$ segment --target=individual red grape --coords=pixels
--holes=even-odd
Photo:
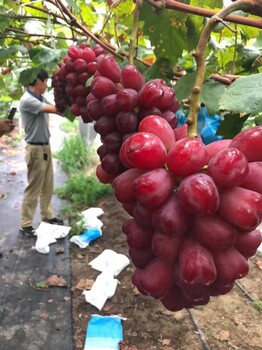
[[[210,143],[207,145],[206,146],[206,151],[207,151],[209,156],[209,160],[213,157],[220,151],[228,147],[232,140],[230,139],[221,139],[223,140],[218,140]]]
[[[198,173],[185,178],[181,182],[178,191],[179,198],[184,208],[190,212],[194,213],[213,214],[216,212],[219,206],[219,194],[215,184],[212,178],[208,175],[202,173]]]
[[[241,187],[260,193],[262,196],[262,181],[257,180],[260,179],[262,179],[262,162],[250,162],[248,166],[249,171],[243,182],[241,183]]]
[[[101,164],[104,170],[108,173],[112,175],[119,175],[123,169],[123,167],[119,159],[119,158],[118,154],[115,154],[109,153],[101,160]]]
[[[153,233],[152,244],[152,250],[155,256],[160,258],[165,259],[171,262],[173,262],[177,260],[179,255],[179,250],[182,242],[181,238],[168,236],[158,232]]]
[[[246,177],[249,171],[248,162],[246,158],[242,152],[235,148],[226,148],[220,151],[209,161],[208,165],[208,169],[207,173],[211,176],[217,185],[222,188],[228,188],[240,185]]]
[[[137,201],[136,202],[132,215],[136,221],[137,222],[139,222],[139,225],[143,227],[152,229],[153,232],[152,218],[153,214],[153,210],[146,208],[141,204]]]
[[[72,73],[68,73],[66,76],[66,80],[68,84],[74,87],[77,85],[78,81],[78,74],[74,72],[70,72]]]
[[[129,254],[133,264],[134,264],[134,266],[140,269],[142,269],[146,267],[149,263],[149,262],[155,258],[155,257],[152,251],[151,246],[147,247],[142,250],[131,248],[129,250]]]
[[[173,282],[173,268],[171,264],[165,260],[157,258],[153,259],[155,260],[150,261],[142,271],[140,280],[142,288],[148,293],[155,298],[161,298],[165,296],[168,292],[172,286]]]
[[[96,60],[96,56],[94,52],[91,48],[87,47],[86,47],[81,50],[81,52],[80,57],[82,58],[88,63],[92,62]]]
[[[115,176],[108,173],[103,169],[101,164],[98,164],[96,168],[96,175],[100,182],[105,184],[112,183],[113,179],[114,181]]]
[[[135,90],[138,91],[141,89],[145,82],[145,78],[144,77],[134,65],[128,64],[122,69],[121,74],[121,81],[122,83],[125,88],[130,88]]]
[[[249,270],[248,263],[244,256],[239,253],[238,250],[233,247],[229,249],[224,251],[214,253],[213,256],[215,264],[217,271],[217,280],[226,284],[231,284],[237,279],[242,278],[246,276]]]
[[[122,225],[122,230],[127,237],[127,242],[129,246],[130,247],[136,249],[141,249],[139,250],[149,247],[151,247],[151,243],[153,234],[152,230],[148,230],[144,228],[143,228],[132,218],[124,221]]]
[[[253,230],[260,224],[262,216],[262,195],[256,192],[246,189],[239,187],[234,187],[220,193],[220,201],[219,214],[226,220],[227,220],[241,229],[250,231]]]
[[[131,202],[135,200],[135,195],[133,187],[134,187],[134,180],[144,172],[143,170],[135,168],[133,168],[127,170],[118,176],[114,181],[112,185],[113,185],[114,191],[115,196],[119,202],[124,203],[126,203]]]
[[[190,214],[183,209],[176,193],[174,193],[164,202],[162,206],[158,208],[153,212],[153,216],[152,220],[154,228],[161,233],[169,236],[178,237],[183,237],[186,232],[187,232],[191,225]]]
[[[194,174],[198,172],[207,164],[208,156],[207,152],[203,143],[198,140],[194,138],[186,138],[176,142],[173,146],[169,151],[167,157],[167,166],[170,171],[176,176],[185,177]]]
[[[120,109],[116,102],[116,94],[112,94],[105,96],[101,101],[101,106],[104,112],[107,116],[114,117],[117,115]]]
[[[155,79],[148,82],[143,86],[139,93],[139,105],[143,107],[144,108],[151,108],[156,105],[157,102],[160,101],[164,94],[164,91],[159,83],[159,79]]]
[[[236,148],[243,152],[249,162],[260,161],[262,161],[262,126],[257,126],[247,129],[246,129],[235,136],[229,146],[230,147]]]
[[[249,258],[250,257],[256,254],[256,249],[260,246],[261,242],[261,234],[259,230],[252,230],[254,231],[246,232],[241,232],[237,235],[237,239],[235,244],[235,248],[244,256]]]
[[[234,286],[234,282],[229,282],[231,283],[226,282],[218,281],[217,280],[209,286],[209,292],[211,296],[215,296],[224,295],[228,293],[232,290]]]
[[[162,168],[164,166],[166,159],[166,149],[164,145],[160,139],[155,135],[150,133],[138,132],[125,140],[121,148],[124,148],[124,152],[125,156],[132,167],[151,170],[150,169]],[[122,161],[124,162],[126,161],[121,159]]]
[[[116,95],[116,103],[119,109],[119,110],[129,112],[129,111],[133,111],[138,105],[138,94],[136,90],[127,88],[126,89],[122,89],[117,92]]]
[[[199,284],[209,285],[214,282],[217,276],[216,267],[211,253],[206,248],[196,241],[192,239],[189,239],[184,241],[180,250],[179,259],[179,270],[182,278],[186,283],[195,284],[201,283]]]
[[[104,114],[104,113],[99,100],[95,99],[94,99],[87,104],[87,108],[91,119],[95,121],[99,120]]]
[[[136,199],[140,203],[147,208],[151,209],[156,208],[163,204],[168,197],[173,193],[174,183],[174,178],[167,170],[159,168],[160,169],[155,169],[148,171],[137,177],[134,181],[134,186],[133,186]]]
[[[80,73],[85,72],[87,69],[87,63],[84,59],[80,58],[77,58],[74,62],[74,68],[75,72]]]
[[[118,153],[122,144],[122,136],[120,132],[116,131],[105,136],[103,140],[104,143],[107,147],[108,152],[111,153]]]
[[[165,119],[157,115],[152,115],[145,117],[139,124],[138,130],[141,132],[148,132],[153,134],[160,138],[167,150],[174,146],[175,142],[175,138],[172,127],[170,125]]]
[[[120,81],[121,75],[121,70],[115,59],[113,55],[107,54],[101,60],[97,61],[97,69],[99,73],[103,76],[108,78],[112,81],[116,83]]]
[[[106,116],[102,116],[96,122],[94,126],[94,130],[101,135],[102,138],[106,137],[109,134],[117,130],[116,123],[115,125],[115,121],[113,118],[109,118]]]
[[[193,307],[193,302],[188,298],[186,296],[182,290],[178,285],[174,284],[170,290],[167,295],[166,295],[160,300],[163,305],[166,309],[170,311],[175,312],[179,311],[185,308],[187,309]]]
[[[224,220],[217,215],[209,215],[211,216],[203,215],[196,215],[192,231],[199,242],[212,251],[218,251],[225,250],[231,247],[235,244],[237,236],[237,232],[235,226]]]
[[[128,134],[133,132],[137,130],[138,126],[138,118],[136,113],[132,112],[127,112],[121,111],[116,115],[115,119],[118,130],[123,134]]]
[[[173,104],[173,103],[175,96],[174,90],[171,87],[167,86],[163,85],[165,86],[162,86],[163,92],[163,96],[157,101],[156,102],[155,106],[161,110],[166,110],[170,108]]]
[[[81,57],[81,51],[82,51],[78,46],[74,45],[75,46],[71,46],[68,50],[67,53],[69,57],[73,60],[75,60]]]
[[[95,77],[91,83],[91,91],[94,96],[99,99],[101,99],[106,96],[112,94],[114,94],[116,91],[116,86],[111,80],[106,77],[101,76]]]
[[[141,282],[140,278],[141,280],[141,276],[142,270],[140,268],[136,268],[133,273],[131,277],[132,282],[136,287],[141,294],[146,295],[147,295],[147,291],[146,293],[142,287]]]

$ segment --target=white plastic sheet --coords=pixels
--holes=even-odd
[[[50,251],[50,244],[55,243],[58,239],[65,238],[69,233],[71,229],[71,227],[60,225],[51,224],[43,222],[41,222],[39,226],[36,230],[35,234],[37,237],[36,243],[34,247],[32,247],[40,253],[44,254],[48,254]]]

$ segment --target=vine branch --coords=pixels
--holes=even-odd
[[[133,23],[132,32],[130,38],[129,57],[129,64],[133,64],[133,60],[135,55],[135,51],[137,47],[137,35],[139,27],[139,17],[140,11],[143,1],[144,0],[136,0],[136,4],[133,16]]]
[[[216,11],[198,7],[190,5],[185,4],[175,0],[166,0],[165,4],[165,8],[179,11],[197,15],[210,18],[217,14],[217,12]],[[237,15],[235,15],[227,14],[223,19],[227,21],[232,23],[241,24],[245,25],[262,29],[262,19],[244,17]],[[161,0],[156,1],[152,0],[154,1],[150,1],[150,4],[154,3],[161,2]],[[250,4],[251,8],[255,7],[256,4],[252,3],[254,4]],[[160,6],[156,6],[157,9]],[[232,11],[233,12],[236,10]]]
[[[251,9],[254,4],[254,0],[237,0],[214,15],[208,22],[204,28],[202,32],[196,49],[194,55],[196,59],[197,67],[197,72],[195,81],[189,101],[190,102],[189,115],[187,120],[188,126],[188,137],[197,137],[197,121],[198,113],[200,109],[200,96],[204,81],[205,69],[205,58],[206,48],[210,38],[211,33],[219,21],[223,20],[230,14],[235,11],[240,10],[247,12]]]

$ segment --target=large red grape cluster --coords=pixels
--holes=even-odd
[[[68,106],[72,115],[77,116],[81,116],[84,122],[91,122],[87,110],[87,97],[90,92],[90,88],[86,86],[87,80],[95,74],[97,65],[97,58],[104,53],[104,49],[99,45],[95,45],[92,49],[85,43],[83,43],[78,46],[76,45],[72,46],[68,49],[67,54],[59,68],[59,70],[53,74],[52,81],[52,86],[54,89],[54,95],[56,107],[61,114],[63,114]]]
[[[120,158],[119,151],[124,141],[137,132],[141,121],[147,116],[152,114],[161,116],[161,120],[165,121],[171,129],[177,125],[177,120],[175,113],[178,107],[178,102],[172,88],[166,85],[165,80],[157,79],[146,82],[144,77],[141,73],[135,66],[130,64],[121,69],[112,55],[104,55],[97,61],[97,71],[91,84],[91,88],[87,108],[90,118],[95,121],[94,128],[101,137],[102,144],[97,150],[101,163],[97,168],[97,175],[100,181],[106,183],[111,183],[115,177],[124,172],[129,166],[124,160]]]
[[[209,303],[210,297],[226,294],[233,288],[235,280],[245,277],[249,270],[248,259],[255,254],[261,242],[261,235],[257,228],[262,218],[262,188],[260,179],[262,178],[262,127],[255,127],[244,131],[231,140],[217,141],[206,146],[200,140],[175,133],[165,120],[153,114],[143,119],[138,126],[139,130],[124,141],[120,149],[120,159],[129,169],[114,179],[113,185],[116,197],[131,217],[123,223],[122,228],[127,240],[131,259],[136,269],[131,279],[141,293],[160,300],[167,309],[175,311]]]
[[[233,288],[235,280],[246,276],[249,270],[248,259],[255,254],[261,242],[261,235],[257,228],[262,218],[262,127],[255,127],[244,131],[231,140],[220,140],[205,146],[200,137],[194,138],[187,137],[187,124],[177,128],[176,112],[179,105],[173,91],[161,78],[146,82],[140,71],[133,65],[126,65],[122,70],[112,55],[106,54],[101,47],[91,49],[82,44],[82,47],[72,47],[53,81],[56,88],[56,103],[63,110],[68,103],[72,114],[81,116],[85,122],[93,121],[95,130],[100,134],[102,143],[97,151],[101,163],[97,166],[96,173],[99,180],[104,183],[111,183],[116,197],[130,216],[122,225],[123,232],[126,236],[130,257],[136,269],[131,279],[141,293],[160,300],[167,309],[175,311],[209,303],[210,297],[226,294]],[[90,86],[86,87],[86,80],[93,76]]]

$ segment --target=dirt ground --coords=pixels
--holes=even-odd
[[[134,267],[131,262],[117,277],[120,282],[113,297],[107,301],[102,311],[87,303],[82,293],[81,286],[86,280],[95,280],[100,273],[89,266],[89,262],[97,256],[105,249],[110,249],[128,256],[128,249],[125,237],[121,230],[122,221],[129,217],[113,196],[107,196],[96,205],[103,209],[104,213],[100,218],[103,223],[102,231],[103,235],[97,240],[92,242],[88,248],[81,249],[76,245],[72,245],[71,250],[72,276],[73,330],[75,349],[84,349],[85,336],[88,322],[92,314],[107,315],[119,315],[127,319],[123,322],[124,340],[120,350],[199,350],[203,349],[222,350],[240,349],[245,350],[257,350],[262,349],[262,313],[255,308],[248,297],[256,301],[262,301],[262,257],[258,254],[250,260],[250,271],[247,277],[239,281],[244,289],[244,292],[237,284],[228,295],[212,298],[208,305],[174,313],[168,311],[155,299],[139,294],[132,284],[131,277]]]

